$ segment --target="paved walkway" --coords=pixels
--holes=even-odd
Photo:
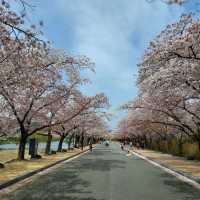
[[[117,144],[112,144],[109,148],[102,145],[98,145],[95,150],[84,155],[70,162],[64,164],[58,168],[51,171],[47,174],[41,176],[36,180],[18,189],[14,192],[0,196],[0,199],[29,200],[76,200],[200,200],[200,190],[195,189],[147,162],[135,156],[127,156],[125,152],[122,152]]]
[[[200,181],[200,162],[193,160],[195,161],[186,160],[185,158],[181,157],[179,157],[168,154],[161,153],[156,151],[148,150],[134,149],[134,151],[150,159],[160,163],[166,166],[182,173],[188,176],[190,176],[197,180],[199,183]]]

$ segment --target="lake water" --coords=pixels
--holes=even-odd
[[[18,149],[18,144],[0,144],[0,149]],[[51,149],[56,151],[57,150],[59,141],[53,141],[51,144]],[[45,149],[46,145],[46,143],[39,143],[38,146],[39,149]],[[67,143],[63,143],[63,149],[67,149],[68,148],[68,144]],[[30,144],[27,144],[27,148],[29,145]]]

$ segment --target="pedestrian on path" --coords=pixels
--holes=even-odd
[[[92,143],[91,141],[89,144],[89,148],[91,152],[93,148]]]

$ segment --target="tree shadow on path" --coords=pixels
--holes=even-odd
[[[171,175],[166,173],[162,173],[161,176],[163,177],[163,181],[166,186],[174,188],[173,189],[174,193],[180,193],[184,195],[183,199],[181,200],[199,200],[200,198],[200,190],[199,190],[188,184],[182,181]]]
[[[41,176],[36,180],[31,183],[28,184],[23,186],[15,191],[11,193],[0,196],[0,199],[17,200],[72,200],[105,200],[103,199],[97,199],[92,195],[92,191],[86,189],[90,186],[90,182],[85,180],[81,179],[77,170],[73,170],[70,166],[68,169],[66,165],[65,168],[63,167],[49,174],[46,174]],[[87,196],[87,198],[85,197],[80,197],[83,196]]]
[[[94,197],[93,191],[90,190],[91,182],[86,179],[81,178],[81,174],[85,173],[92,173],[95,171],[104,172],[108,172],[113,168],[124,168],[125,162],[118,160],[112,159],[114,160],[107,160],[98,158],[94,159],[88,159],[91,157],[81,158],[77,160],[72,161],[69,163],[63,165],[47,174],[42,175],[36,180],[23,186],[15,191],[11,193],[0,196],[0,199],[19,200],[59,200],[63,199],[70,200],[106,200],[104,199]]]
[[[90,170],[95,171],[100,171],[104,172],[109,171],[112,169],[121,168],[121,169],[125,168],[125,161],[115,160],[110,160],[100,159],[100,158],[95,160],[89,159],[85,159],[81,161],[81,165],[79,162],[74,163],[74,165],[77,169],[78,167],[80,171],[86,171]]]

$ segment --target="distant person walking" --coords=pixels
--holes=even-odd
[[[133,146],[133,143],[131,141],[130,143],[130,148],[134,147]]]
[[[124,145],[122,144],[120,145],[122,152],[124,149]]]
[[[90,142],[89,145],[90,152],[91,151],[93,150],[92,142]]]
[[[140,144],[138,142],[136,145],[137,149],[140,149]]]

